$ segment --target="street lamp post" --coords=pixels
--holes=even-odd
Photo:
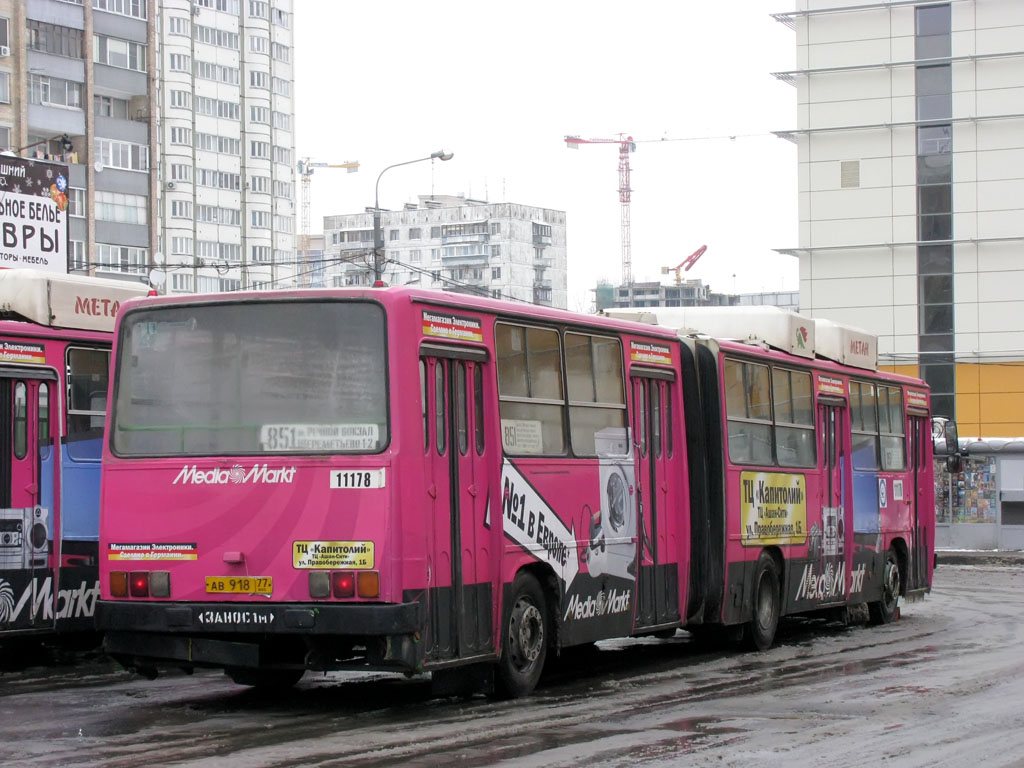
[[[426,157],[394,164],[383,169],[378,176],[375,185],[375,200],[373,222],[373,236],[374,248],[373,252],[374,280],[375,285],[381,281],[384,266],[383,251],[383,234],[381,228],[381,219],[379,203],[379,184],[381,176],[389,169],[400,166],[424,161],[438,159],[446,162],[453,157],[453,153],[439,150]]]

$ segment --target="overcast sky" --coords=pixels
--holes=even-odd
[[[621,250],[617,144],[599,144],[568,150],[564,135],[612,139],[625,132],[639,142],[631,156],[633,280],[672,280],[660,267],[675,267],[702,244],[708,249],[685,278],[699,278],[720,291],[798,290],[797,260],[771,250],[797,245],[797,147],[770,132],[796,127],[796,89],[773,78],[770,73],[794,69],[795,33],[768,16],[792,8],[785,0],[773,6],[761,0],[672,0],[624,3],[522,0],[516,3],[388,0],[295,0],[296,156],[331,163],[359,161],[359,172],[322,168],[311,179],[311,233],[321,233],[323,216],[359,212],[373,204],[376,178],[384,167],[444,149],[456,155],[450,162],[426,162],[389,170],[380,180],[380,205],[391,210],[431,192],[560,209],[567,213],[569,309],[586,310],[598,279],[620,282]]]

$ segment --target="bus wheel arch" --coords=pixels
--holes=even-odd
[[[496,693],[503,698],[519,698],[528,695],[539,682],[555,632],[554,613],[557,609],[553,602],[545,569],[523,568],[516,575],[507,591],[500,628],[500,651],[496,680]]]
[[[784,567],[781,554],[776,548],[765,548],[761,552],[754,566],[751,597],[751,615],[746,627],[746,636],[747,644],[752,650],[765,651],[773,645],[781,616],[783,602],[782,595]]]

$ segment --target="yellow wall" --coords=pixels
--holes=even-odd
[[[960,435],[974,437],[1024,437],[1024,362],[1011,363],[956,364],[956,419]],[[880,369],[914,377],[919,377],[918,367],[911,365],[880,366]]]

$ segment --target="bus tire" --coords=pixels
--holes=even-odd
[[[544,667],[550,630],[547,607],[542,588],[536,579],[530,573],[520,572],[514,580],[504,614],[501,639],[501,653],[496,684],[496,692],[503,698],[518,698],[526,696],[536,687]]]
[[[263,690],[285,690],[294,686],[304,675],[305,669],[270,669],[239,667],[230,667],[225,670],[225,674],[229,676],[234,683]]]
[[[780,580],[776,562],[768,552],[763,551],[757,562],[753,587],[753,612],[747,627],[748,644],[753,650],[766,651],[772,646],[778,626],[781,611],[780,588]]]
[[[886,552],[882,583],[882,595],[881,600],[869,604],[870,619],[872,624],[879,625],[891,623],[898,616],[898,605],[902,584],[898,558],[895,551],[891,548]]]

